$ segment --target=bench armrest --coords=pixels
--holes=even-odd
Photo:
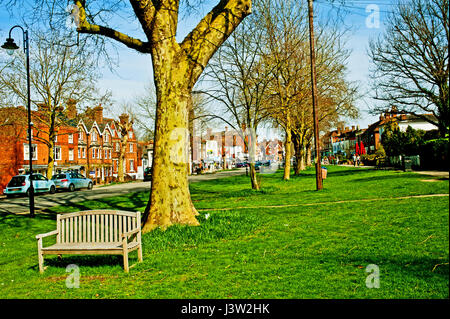
[[[140,228],[136,228],[128,232],[124,233],[122,233],[122,236],[121,234],[122,238],[124,238],[130,236],[137,233],[141,231],[141,229]]]
[[[58,230],[55,230],[47,233],[41,234],[36,235],[36,239],[42,239],[42,238],[54,235],[57,235],[59,233]]]

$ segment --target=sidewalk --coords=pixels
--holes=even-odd
[[[447,171],[413,171],[413,172],[418,174],[431,176],[443,178],[449,179],[449,172]]]

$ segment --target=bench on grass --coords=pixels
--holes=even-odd
[[[142,254],[141,231],[141,219],[140,212],[134,212],[107,210],[91,210],[57,215],[56,230],[48,233],[37,235],[38,247],[39,271],[43,274],[44,255],[83,254],[112,255],[123,255],[124,272],[129,272],[128,258],[128,254],[137,249],[139,262],[143,261]],[[56,234],[56,244],[47,247],[43,247],[43,238]]]

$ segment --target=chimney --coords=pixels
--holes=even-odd
[[[76,105],[76,100],[72,99],[70,99],[67,101],[66,108],[66,115],[68,119],[72,119],[76,118],[77,114]]]
[[[124,113],[120,115],[119,118],[121,124],[124,124],[128,122],[129,120],[129,115],[125,113]]]
[[[345,127],[345,128],[344,132],[348,132],[349,131],[349,127]]]
[[[384,114],[380,114],[379,120],[382,121],[386,118],[382,115]]]
[[[337,134],[340,135],[341,133],[341,129],[339,126],[337,129]]]
[[[356,130],[355,129],[355,126],[352,126],[352,131]]]
[[[94,120],[98,123],[96,124],[101,124],[103,121],[103,107],[99,106],[98,106],[93,109],[94,115]]]

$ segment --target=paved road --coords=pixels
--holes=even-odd
[[[36,211],[43,210],[54,206],[63,205],[72,205],[85,200],[93,200],[122,195],[133,192],[138,192],[149,191],[151,183],[149,182],[132,182],[130,183],[118,184],[110,186],[96,186],[91,190],[77,190],[74,192],[58,192],[54,194],[37,194],[35,197],[35,205]],[[29,214],[29,199],[25,197],[6,198],[4,195],[0,199],[0,214],[2,213]],[[189,182],[195,182],[216,179],[232,176],[245,174],[245,169],[240,169],[238,170],[218,172],[214,174],[206,174],[189,176]]]

